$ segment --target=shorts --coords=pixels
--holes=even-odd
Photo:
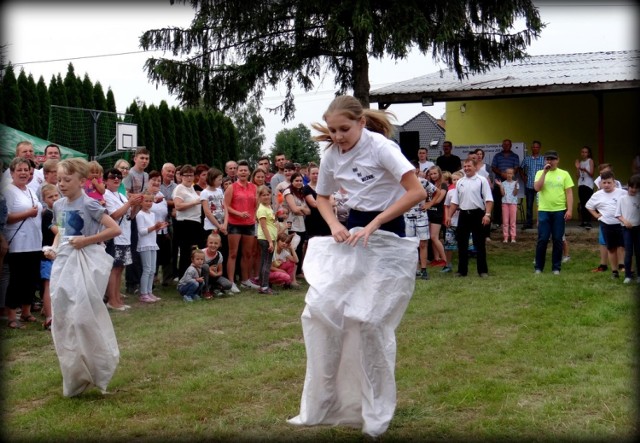
[[[439,211],[427,211],[429,223],[434,224],[442,225],[443,223],[443,214]]]
[[[45,260],[41,260],[40,267],[40,278],[43,280],[49,280],[51,275],[51,271],[53,262],[52,260],[44,259]]]
[[[615,249],[624,245],[623,237],[622,232],[622,225],[618,224],[612,224],[612,225],[601,223],[600,224],[601,231],[605,240],[606,246],[608,250]]]
[[[129,265],[133,263],[131,251],[131,245],[115,245],[115,253],[114,258],[113,267],[123,267]]]
[[[406,237],[417,237],[420,241],[425,241],[430,239],[428,221],[425,216],[425,218],[409,218],[405,217],[405,229]]]
[[[445,251],[457,251],[458,247],[456,237],[456,226],[446,227],[443,246]]]
[[[239,225],[228,223],[228,235],[236,235],[255,236],[255,224],[249,225]]]

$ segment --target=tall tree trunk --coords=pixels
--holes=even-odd
[[[370,104],[369,95],[370,91],[369,72],[368,53],[367,49],[368,45],[368,35],[354,35],[354,55],[352,60],[353,66],[353,85],[354,95],[361,103],[365,108],[369,108]]]

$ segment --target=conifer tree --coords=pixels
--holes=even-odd
[[[6,68],[2,80],[3,100],[1,105],[4,110],[4,123],[9,127],[20,130],[23,126],[22,111],[22,103],[19,89],[13,66],[9,63]]]
[[[50,107],[50,100],[48,88],[43,77],[40,76],[36,87],[38,98],[38,107],[39,133],[35,134],[37,136],[41,138],[46,139],[48,135],[48,131]]]

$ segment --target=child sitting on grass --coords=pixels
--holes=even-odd
[[[282,284],[285,289],[294,288],[298,288],[299,284],[294,282],[294,274],[296,270],[298,259],[295,249],[292,244],[293,234],[279,233],[277,239],[277,244],[274,250],[273,259],[271,265],[271,270],[269,278],[270,283],[275,284]]]
[[[204,286],[204,282],[205,278],[203,274],[203,267],[205,259],[205,253],[196,246],[194,246],[191,253],[191,264],[187,269],[177,285],[178,292],[182,295],[185,302],[191,302],[199,300]]]
[[[205,258],[203,268],[208,266],[208,278],[205,278],[204,292],[203,297],[206,299],[212,299],[214,294],[221,296],[223,291],[230,291],[233,283],[223,276],[223,254],[219,251],[221,244],[221,239],[220,235],[214,232],[207,237],[207,248],[203,251]]]

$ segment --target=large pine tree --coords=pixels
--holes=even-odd
[[[4,123],[8,126],[20,130],[23,128],[22,108],[22,102],[18,85],[13,66],[9,63],[6,68],[2,80],[3,99],[1,105],[4,111]]]
[[[266,2],[262,0],[233,0],[221,1],[189,0],[196,12],[191,27],[147,30],[139,40],[145,50],[162,50],[172,53],[175,59],[150,57],[144,66],[151,81],[166,85],[171,93],[176,93],[183,105],[191,107],[200,106],[226,111],[248,101],[251,96],[260,101],[268,85],[285,84],[285,99],[281,106],[285,120],[291,119],[295,110],[292,90],[296,85],[307,91],[329,72],[334,74],[339,94],[351,89],[364,106],[369,106],[369,57],[379,59],[385,56],[404,59],[412,48],[441,60],[461,77],[469,73],[482,72],[505,61],[512,61],[526,56],[525,49],[544,27],[533,0],[329,0],[320,1],[284,0]],[[513,28],[519,18],[524,27],[518,31]]]

